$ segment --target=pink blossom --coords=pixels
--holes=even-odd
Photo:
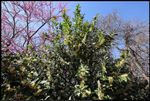
[[[10,44],[7,48],[12,51],[24,50],[23,49],[27,47],[22,44],[26,41],[30,41],[31,44],[35,45],[37,44],[33,44],[37,39],[42,42],[44,40],[39,37],[40,38],[34,38],[34,36],[39,35],[41,30],[42,29],[46,26],[48,26],[47,24],[49,21],[50,17],[57,16],[55,17],[60,18],[61,16],[61,12],[65,4],[59,3],[59,5],[58,7],[53,5],[53,2],[40,1],[5,1],[2,3],[2,14],[1,19],[2,21],[1,26],[2,30],[1,30],[3,42],[1,40],[2,46],[7,46],[7,44]],[[20,41],[21,44],[17,44],[17,40],[15,40],[19,38],[25,39]],[[33,27],[34,22],[35,23],[37,23],[36,28]],[[6,47],[1,47],[5,50]],[[6,7],[3,5],[5,2],[6,6]],[[50,35],[49,38],[52,38]],[[10,6],[10,7],[8,6],[9,4]],[[44,26],[41,25],[44,24]],[[40,30],[37,29],[41,28],[40,29]],[[41,26],[43,27],[40,27]]]

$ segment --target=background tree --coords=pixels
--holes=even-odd
[[[134,82],[133,85],[136,85],[138,89],[135,88],[136,91],[138,91],[138,94],[135,95],[138,96],[143,99],[146,98],[146,100],[149,96],[149,64],[149,29],[147,24],[139,23],[138,24],[132,23],[128,23],[124,25],[124,29],[126,29],[122,32],[124,32],[124,37],[126,49],[129,49],[130,53],[130,58],[128,63],[129,63],[131,71],[133,78],[132,76]]]
[[[148,88],[149,82],[149,43],[149,26],[146,22],[132,21],[125,21],[119,17],[119,15],[115,12],[112,13],[106,16],[102,16],[102,15],[98,18],[98,22],[96,26],[100,29],[104,30],[108,33],[112,31],[118,35],[115,37],[115,41],[113,42],[113,46],[112,51],[117,51],[118,49],[118,55],[121,51],[125,50],[129,50],[130,52],[130,58],[128,61],[131,75],[132,73],[133,81],[134,81],[139,84],[132,84],[135,85],[139,85],[135,88],[135,92],[139,90],[139,96],[142,95],[140,92],[144,93],[144,92],[140,90],[147,88]],[[145,90],[145,94],[147,95],[149,94],[146,94],[147,91]],[[137,90],[136,88],[141,88]],[[143,85],[144,82],[144,87]],[[143,86],[142,88],[140,87]]]

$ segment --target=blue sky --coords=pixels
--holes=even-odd
[[[125,20],[134,20],[147,21],[145,22],[149,21],[149,2],[143,1],[144,2],[140,1],[126,2],[112,1],[114,2],[108,1],[92,1],[94,2],[90,1],[89,2],[87,1],[81,1],[83,2],[77,1],[72,1],[68,2],[65,3],[68,3],[67,7],[71,10],[67,13],[72,16],[76,5],[79,3],[81,5],[81,9],[82,13],[86,14],[85,15],[85,19],[88,20],[90,20],[98,13],[102,15],[106,15],[109,14],[114,11],[117,11],[120,16]]]

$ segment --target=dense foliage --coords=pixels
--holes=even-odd
[[[97,20],[98,15],[93,18],[92,22],[84,21],[84,15],[81,14],[80,7],[78,4],[74,13],[75,17],[71,20],[64,10],[63,17],[63,22],[58,22],[54,19],[52,19],[53,25],[53,39],[49,41],[50,45],[46,44],[38,50],[33,50],[32,45],[28,45],[29,49],[26,53],[18,54],[20,53],[2,53],[2,59],[1,63],[2,67],[1,80],[2,80],[1,85],[1,99],[4,100],[13,99],[17,100],[22,99],[30,100],[45,99],[43,100],[50,99],[54,100],[59,99],[68,99],[66,100],[85,99],[101,100],[112,99],[148,99],[148,87],[144,88],[146,84],[136,84],[130,73],[129,68],[127,62],[129,55],[130,57],[129,51],[123,51],[119,59],[114,59],[111,53],[111,48],[113,41],[115,37],[115,32],[107,33],[95,27]],[[136,88],[140,86],[142,88]],[[139,92],[137,95],[137,90]]]

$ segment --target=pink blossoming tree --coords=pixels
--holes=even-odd
[[[44,44],[46,40],[43,37],[41,33],[44,32],[49,32],[48,36],[51,38],[50,27],[51,29],[51,19],[54,18],[58,20],[61,16],[62,12],[64,9],[66,5],[65,3],[55,3],[47,1],[40,1],[42,2],[36,1],[5,1],[1,2],[2,7],[1,24],[1,39],[2,51],[21,52],[25,50],[30,43],[34,48],[38,48],[41,44]]]

